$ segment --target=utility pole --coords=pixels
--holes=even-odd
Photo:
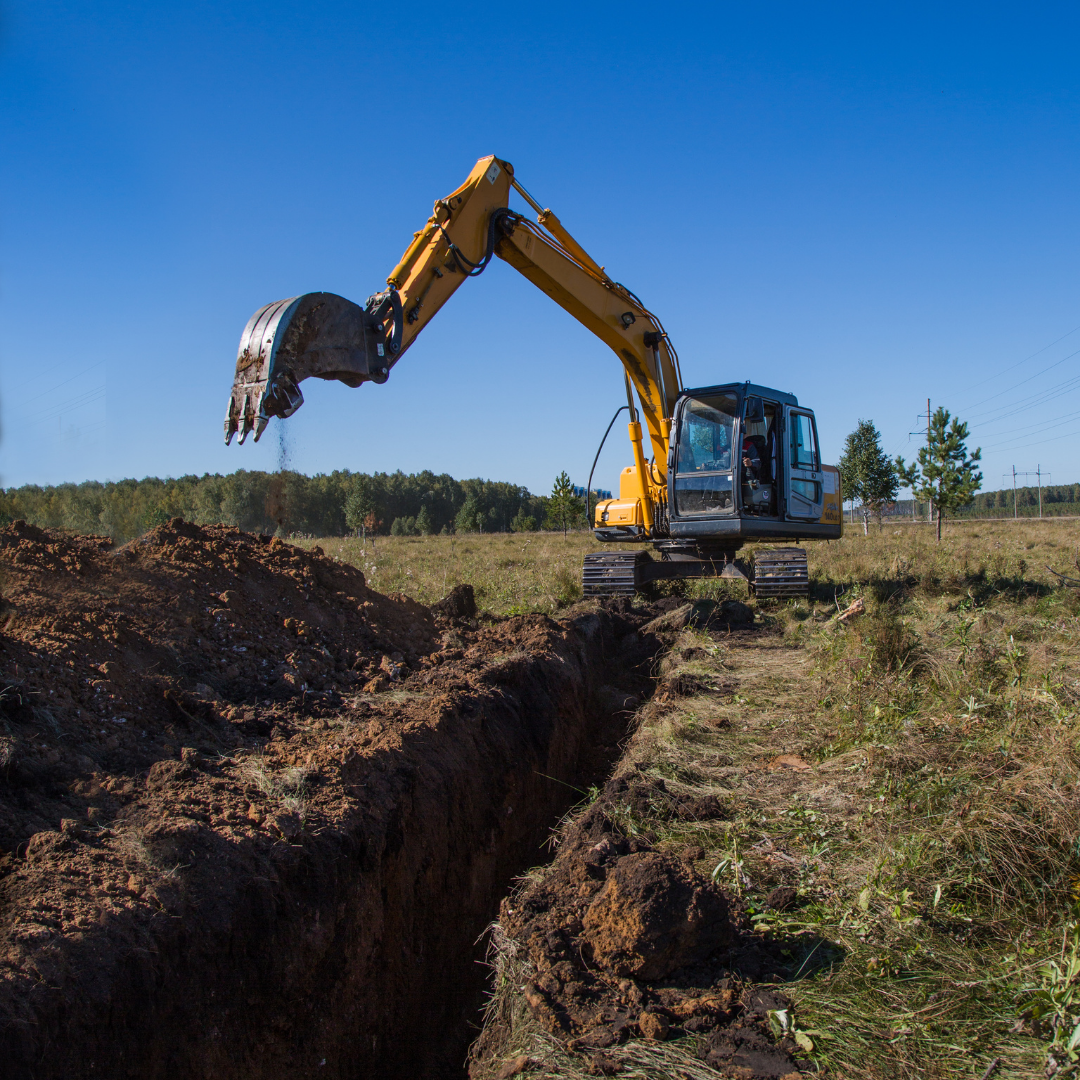
[[[931,424],[931,399],[927,397],[926,426],[925,432],[916,431],[908,433],[909,437],[914,435],[925,434],[926,438],[928,457],[930,450]],[[917,522],[918,518],[917,513],[918,501],[914,488],[912,488],[912,514],[913,522]],[[929,498],[927,504],[927,523],[933,523],[934,507],[933,499]]]
[[[927,403],[927,424],[926,433],[928,456],[930,451],[931,417],[931,402],[928,396]],[[928,523],[932,524],[933,520],[934,506],[933,500],[931,498],[928,503]]]
[[[1039,513],[1040,520],[1043,516],[1042,499],[1041,472],[1041,465],[1038,465],[1035,471],[1017,471],[1013,465],[1012,472],[1014,495],[1014,520],[1018,515],[1017,505],[1018,501],[1018,496],[1016,483],[1018,477],[1025,477],[1025,490],[1030,487],[1029,480],[1030,476],[1036,476],[1038,485]],[[1010,474],[1005,472],[1002,476],[1003,481],[1008,479]],[[1048,472],[1048,486],[1052,480],[1052,473]]]

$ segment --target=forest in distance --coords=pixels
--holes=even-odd
[[[0,490],[0,525],[22,518],[38,526],[111,536],[116,542],[131,539],[176,516],[201,524],[224,523],[249,531],[281,535],[344,536],[364,528],[378,534],[421,534],[524,531],[560,527],[552,518],[552,498],[533,494],[521,484],[480,479],[457,480],[447,474],[394,472],[369,474],[340,470],[310,477],[296,472],[239,471],[232,474],[81,482],[47,486],[27,485]],[[1043,516],[1080,515],[1080,483],[1042,487]],[[958,517],[1008,517],[1013,515],[1013,490],[980,492]],[[1039,493],[1036,487],[1017,488],[1016,501],[1018,516],[1037,516]],[[889,518],[912,514],[910,499],[893,505]],[[580,499],[581,512],[574,524],[584,526],[584,507]]]
[[[532,531],[545,525],[550,501],[517,484],[479,479],[462,480],[428,471],[364,474],[342,470],[311,476],[289,471],[273,472],[239,470],[233,473],[161,479],[153,477],[106,482],[91,481],[46,486],[28,485],[0,490],[0,525],[22,519],[39,526],[108,536],[123,542],[177,516],[199,524],[232,524],[247,532],[281,535],[342,536],[365,529],[376,534]]]

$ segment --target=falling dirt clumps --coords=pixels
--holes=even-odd
[[[497,933],[507,951],[523,962],[525,1001],[541,1025],[564,1040],[569,1049],[590,1057],[589,1071],[609,1075],[620,1069],[607,1050],[634,1037],[655,1041],[687,1037],[696,1038],[699,1058],[726,1076],[749,1079],[792,1076],[812,1068],[790,1037],[777,1042],[769,1030],[768,1013],[791,1005],[782,996],[744,981],[744,971],[769,979],[778,977],[783,960],[763,954],[743,906],[694,869],[691,850],[681,858],[657,849],[643,835],[628,835],[618,826],[619,806],[644,797],[647,783],[625,776],[610,780],[603,794],[562,836],[557,856],[546,872],[528,881],[502,904]],[[486,1076],[483,1062],[489,1051],[483,1039],[474,1051],[473,1075]],[[493,1049],[497,1033],[485,1033]]]

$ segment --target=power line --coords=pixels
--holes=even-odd
[[[1021,444],[1020,446],[1008,447],[1007,450],[1014,451],[1025,449],[1034,446],[1044,445],[1051,442],[1060,441],[1061,439],[1074,437],[1080,434],[1080,428],[1045,440]],[[993,447],[983,449],[991,450],[998,449]]]
[[[1041,391],[1037,391],[1006,406],[996,406],[982,415],[990,414],[986,419],[978,421],[970,426],[978,427],[995,422],[1005,417],[1034,408],[1055,397],[1059,397],[1076,389],[1080,384],[1080,376],[1075,376],[1051,387]]]
[[[44,412],[31,419],[29,423],[39,423],[54,419],[67,413],[75,411],[104,398],[106,394],[105,386],[99,386],[65,401],[48,407]]]
[[[1048,345],[1024,358],[1024,359],[999,371],[993,375],[988,377],[987,381],[995,379],[1020,366],[1051,348],[1073,334],[1080,330],[1080,326],[1078,326],[1053,342]],[[974,408],[986,401],[993,400],[993,397],[991,397],[975,403],[969,406],[965,407],[964,411],[970,408]],[[1007,394],[1008,390],[1000,392]],[[1048,367],[1043,370],[1050,370]],[[994,395],[994,397],[1001,396],[999,395]],[[1064,361],[1059,361],[1056,363],[1060,363]],[[1056,366],[1056,365],[1051,365],[1051,367]],[[1075,353],[1071,355],[1077,355]],[[1033,378],[1038,376],[1032,376]]]
[[[60,382],[50,389],[39,393],[23,401],[20,407],[24,407],[29,404],[45,396],[53,393],[58,389],[80,378],[99,367],[103,365],[105,361],[101,360],[73,376]]]
[[[1077,350],[1029,377],[998,393],[973,404],[967,408],[972,409],[986,402],[1002,396],[1037,378],[1075,356],[1080,355],[1080,350]]]
[[[1045,430],[1049,430],[1064,423],[1068,423],[1080,418],[1080,412],[1076,412],[1053,418],[1045,422],[1040,422],[996,433],[1002,435],[1006,435],[1012,432],[1031,432],[1035,429]],[[1007,443],[1016,440],[1006,440]],[[1024,436],[1018,436],[1019,439]]]

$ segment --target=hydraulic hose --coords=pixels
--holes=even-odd
[[[591,528],[591,486],[595,468],[607,438],[616,420],[621,412],[628,409],[629,405],[623,405],[614,414],[602,439],[593,462],[590,472],[585,494],[586,508],[586,518],[587,526]]]

